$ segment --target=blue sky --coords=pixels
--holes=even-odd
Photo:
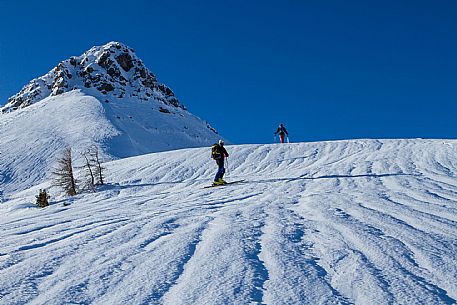
[[[273,132],[281,121],[288,128],[291,141],[310,141],[361,138],[457,138],[457,1],[304,1],[299,0],[265,1],[234,0],[230,1],[136,1],[10,1],[0,0],[0,104],[5,104],[8,97],[16,93],[30,80],[46,73],[60,61],[82,53],[94,45],[100,45],[113,40],[122,42],[133,48],[159,80],[171,87],[180,100],[193,113],[208,121],[223,135],[235,143],[268,143],[273,141]]]

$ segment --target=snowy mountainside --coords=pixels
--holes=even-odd
[[[79,153],[94,145],[99,148],[105,161],[142,154],[183,148],[207,146],[221,138],[209,124],[191,113],[179,102],[170,88],[158,82],[156,78],[130,48],[118,42],[112,42],[102,46],[93,48],[78,57],[73,57],[62,62],[49,73],[30,82],[1,109],[0,118],[0,132],[2,139],[0,143],[0,191],[5,193],[26,188],[42,181],[51,171],[54,164],[64,148],[68,146],[73,147],[76,158],[81,157]],[[34,159],[38,160],[32,168],[28,167]]]
[[[53,168],[63,149],[68,146],[72,147],[76,165],[81,157],[80,153],[94,145],[99,147],[103,160],[109,160],[153,152],[181,148],[211,145],[219,138],[198,118],[180,108],[175,108],[173,116],[151,108],[150,104],[132,100],[127,102],[114,100],[108,103],[99,100],[95,97],[87,95],[77,90],[57,96],[49,97],[28,107],[6,114],[1,115],[0,128],[2,139],[0,143],[0,187],[5,193],[29,187],[50,176]]]
[[[144,155],[105,163],[109,184],[95,193],[82,193],[73,198],[69,207],[61,204],[69,199],[60,197],[51,187],[52,205],[44,209],[33,208],[37,188],[49,187],[49,181],[25,191],[12,194],[0,207],[0,304],[342,304],[457,304],[457,140],[406,140],[362,140],[287,144],[227,146],[230,155],[226,180],[246,179],[244,183],[216,188],[203,189],[212,181],[216,168],[206,148],[185,149]]]
[[[146,101],[154,100],[173,107],[185,108],[177,99],[171,89],[165,85],[158,82],[154,74],[149,71],[140,58],[138,58],[133,49],[119,42],[110,42],[102,46],[95,46],[80,56],[75,56],[61,62],[54,68],[46,74],[29,82],[20,92],[8,99],[7,103],[0,112],[9,112],[29,106],[49,96],[56,96],[77,89],[83,90],[95,95],[105,96],[109,98],[134,98]]]

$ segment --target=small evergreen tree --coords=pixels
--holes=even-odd
[[[39,191],[39,195],[36,196],[36,203],[38,206],[39,207],[44,207],[49,206],[49,204],[48,200],[50,197],[45,189],[40,189]]]
[[[55,176],[55,185],[62,188],[66,193],[67,195],[72,196],[76,195],[76,181],[73,174],[72,157],[71,148],[69,147],[64,150],[63,155],[60,159],[57,160],[58,165],[56,169],[55,169],[53,173]]]

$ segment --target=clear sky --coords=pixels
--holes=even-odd
[[[216,0],[108,1],[0,0],[0,104],[5,104],[8,97],[16,93],[30,80],[46,73],[60,61],[82,53],[94,45],[101,45],[113,40],[122,42],[132,47],[158,79],[170,87],[190,112],[208,121],[225,137],[235,143],[270,143],[279,122],[285,123],[292,142],[360,138],[457,138],[457,1],[401,1],[308,1],[304,0],[258,1],[239,0],[221,1]]]

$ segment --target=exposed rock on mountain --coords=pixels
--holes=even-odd
[[[78,57],[72,57],[59,63],[56,67],[45,75],[33,80],[23,88],[20,92],[8,99],[7,104],[0,110],[4,113],[27,107],[49,96],[55,96],[76,89],[80,89],[92,95],[108,95],[115,98],[134,97],[146,101],[151,99],[162,102],[167,105],[184,109],[186,108],[180,103],[171,89],[165,85],[158,82],[154,74],[150,72],[136,55],[133,49],[118,42],[111,42],[103,46],[94,47]]]

